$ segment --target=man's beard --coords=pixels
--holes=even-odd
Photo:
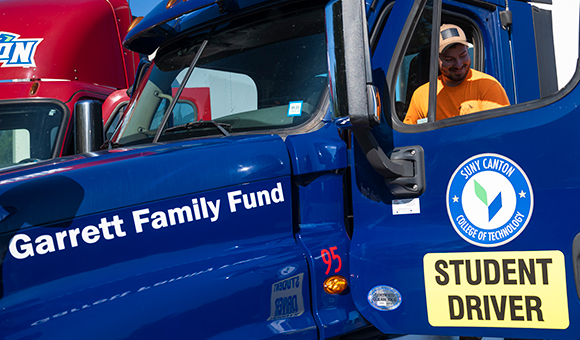
[[[448,78],[453,81],[461,81],[465,79],[467,75],[469,70],[469,66],[468,65],[464,65],[461,73],[457,73],[455,72],[459,69],[449,69],[448,71],[447,78]]]

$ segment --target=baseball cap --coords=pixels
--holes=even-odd
[[[465,33],[459,26],[451,24],[443,24],[440,29],[440,34],[439,53],[443,52],[449,47],[454,44],[459,43],[468,46],[468,44]]]

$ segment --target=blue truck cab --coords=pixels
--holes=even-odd
[[[528,1],[480,0],[230,0],[172,0],[161,3],[128,32],[123,45],[148,57],[131,92],[131,100],[106,144],[86,153],[0,170],[0,334],[2,339],[232,339],[390,339],[398,334],[547,339],[577,339],[580,335],[580,246],[580,227],[574,216],[580,185],[577,128],[580,124],[580,72],[564,86],[558,86],[551,11]],[[435,121],[436,87],[429,88],[429,116],[423,124],[411,125],[403,123],[412,93],[419,85],[436,83],[440,24],[457,24],[467,35],[472,68],[493,76],[503,85],[511,106]]]

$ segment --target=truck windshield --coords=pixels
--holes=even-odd
[[[167,108],[175,98],[178,89],[185,81],[185,87],[158,140],[163,141],[212,135],[223,135],[222,127],[230,133],[241,133],[291,131],[313,118],[319,110],[319,102],[327,88],[327,72],[324,10],[291,11],[278,8],[268,13],[262,13],[255,18],[241,20],[223,25],[212,34],[189,79],[184,78],[203,40],[207,38],[207,32],[196,33],[173,42],[158,51],[151,67],[136,94],[134,102],[127,111],[127,116],[117,133],[115,142],[125,145],[151,142],[160,124]],[[218,124],[191,124],[201,120],[206,121],[211,120]]]
[[[52,103],[13,103],[9,104],[3,103],[0,107],[0,168],[52,158],[60,126],[62,125],[64,114],[63,107]]]

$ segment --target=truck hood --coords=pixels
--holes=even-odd
[[[193,193],[287,175],[292,172],[287,149],[280,136],[241,136],[233,137],[191,141],[129,149],[118,149],[51,160],[16,168],[11,168],[0,171],[0,234],[32,226],[37,226],[87,215]]]

